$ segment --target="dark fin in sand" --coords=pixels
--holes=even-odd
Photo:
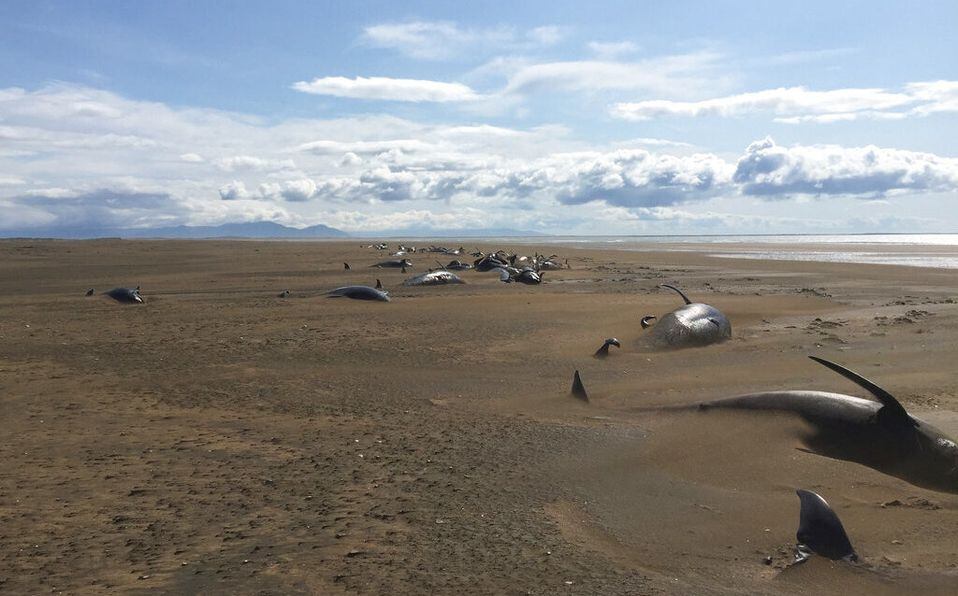
[[[350,267],[348,263],[344,262],[344,270],[350,270]]]
[[[589,401],[588,395],[581,380],[578,370],[575,370],[574,377],[571,392],[572,395],[577,398],[587,402]]]
[[[93,296],[95,292],[95,288],[91,288],[86,291],[85,296],[90,297],[88,296]]]
[[[606,358],[609,354],[609,350],[610,346],[621,347],[621,343],[615,338],[608,338],[600,348],[592,355],[596,358]]]
[[[657,319],[657,317],[653,315],[648,315],[641,318],[640,324],[644,330],[652,325],[651,321]]]
[[[869,380],[842,366],[827,360],[814,356],[808,356],[814,361],[834,371],[870,392],[883,406],[878,412],[879,422],[895,427],[917,426],[916,422],[910,417],[902,405],[888,392]]]
[[[799,527],[796,535],[800,548],[804,546],[817,554],[833,560],[846,559],[856,561],[857,557],[843,526],[837,515],[820,495],[800,488],[797,492],[801,502]]]
[[[676,292],[682,297],[686,304],[692,304],[689,298],[685,295],[683,291],[671,285],[665,284],[661,284],[660,287],[668,288]]]
[[[375,289],[381,290],[383,287],[380,280],[378,279],[377,278]]]

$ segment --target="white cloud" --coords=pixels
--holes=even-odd
[[[958,81],[939,80],[928,82],[917,82],[906,85],[906,90],[917,99],[925,103],[914,108],[913,113],[917,115],[923,116],[941,112],[958,112]]]
[[[543,46],[548,46],[557,44],[565,37],[565,33],[562,27],[551,26],[542,26],[534,28],[527,32],[526,37],[535,44]]]
[[[394,50],[413,58],[429,60],[445,60],[476,52],[495,52],[533,49],[558,43],[564,36],[565,32],[563,28],[549,25],[536,27],[523,33],[510,26],[501,26],[481,29],[464,27],[450,21],[412,21],[401,23],[384,23],[366,27],[360,41],[368,46]]]
[[[738,117],[767,112],[777,116],[776,121],[787,123],[814,122],[824,123],[862,119],[879,119],[892,120],[942,111],[958,111],[958,81],[937,81],[907,84],[902,91],[896,92],[878,88],[848,88],[823,91],[815,91],[802,87],[779,88],[727,96],[699,101],[652,100],[617,103],[610,110],[612,115],[627,120],[640,121],[664,117],[698,117],[705,116]]]
[[[639,137],[614,143],[614,147],[625,148],[633,146],[668,147],[677,148],[691,148],[695,145],[685,142],[677,141],[666,139],[642,137]]]
[[[205,161],[203,157],[195,153],[184,153],[179,156],[182,161],[193,163],[199,163]]]
[[[296,148],[299,151],[303,151],[321,155],[326,154],[342,154],[346,153],[363,154],[376,154],[394,150],[405,152],[425,151],[435,147],[433,144],[414,139],[391,139],[393,140],[370,141],[356,141],[348,142],[329,140],[318,140],[305,143]]]
[[[709,115],[728,117],[739,116],[759,111],[768,111],[782,115],[813,113],[855,112],[861,110],[884,110],[903,106],[911,102],[912,98],[905,94],[889,93],[880,89],[844,89],[828,91],[811,91],[803,87],[773,89],[693,102],[684,102],[664,100],[654,100],[631,103],[618,103],[613,108],[612,115],[631,120],[643,120],[665,116],[695,117]]]
[[[630,41],[608,42],[591,41],[587,44],[587,48],[600,60],[613,60],[636,53],[640,49],[638,45]]]
[[[339,163],[340,167],[345,167],[356,166],[360,165],[363,161],[361,157],[352,151],[344,153]]]
[[[684,95],[697,93],[705,89],[722,88],[728,86],[724,75],[716,74],[716,67],[721,55],[711,52],[700,52],[690,54],[660,57],[630,62],[594,60],[533,63],[521,66],[511,74],[502,94],[525,94],[541,91],[556,91],[593,92],[611,90],[643,91]]]
[[[317,184],[311,179],[304,178],[285,181],[280,183],[264,183],[260,185],[259,190],[262,198],[272,200],[279,199],[296,202],[306,201],[314,197],[317,191]]]
[[[295,162],[290,159],[267,159],[246,155],[238,155],[223,158],[216,160],[215,165],[223,171],[230,172],[246,170],[269,171],[287,170],[296,168]]]
[[[871,146],[861,147],[844,147],[832,145],[783,147],[778,145],[770,138],[750,144],[736,166],[733,180],[745,194],[761,196],[780,197],[792,194],[823,195],[881,196],[898,191],[958,191],[958,159],[941,157],[932,154]]]
[[[483,98],[468,87],[460,83],[452,83],[426,80],[379,77],[357,77],[353,79],[345,77],[324,77],[315,79],[310,82],[301,81],[293,84],[292,88],[298,91],[312,94],[372,100],[422,102],[454,102],[475,101]]]
[[[230,201],[235,200],[241,200],[251,198],[250,194],[247,190],[245,184],[241,181],[235,181],[235,180],[219,188],[219,194],[221,199]]]
[[[413,212],[451,228],[450,219],[470,208],[488,215],[483,224],[549,230],[602,230],[596,219],[603,208],[622,208],[647,222],[679,218],[670,209],[700,213],[694,207],[733,197],[746,201],[745,212],[795,195],[819,206],[856,198],[887,197],[891,207],[932,194],[941,206],[958,194],[956,158],[880,147],[780,146],[769,140],[753,143],[738,159],[706,153],[677,141],[644,137],[596,146],[577,138],[563,126],[550,125],[520,130],[474,122],[449,125],[417,122],[386,115],[266,122],[248,115],[212,110],[175,108],[154,102],[136,101],[94,88],[57,85],[31,91],[0,89],[0,131],[5,151],[0,155],[2,228],[17,224],[151,226],[183,223],[202,224],[270,219],[289,225],[333,224],[336,212],[359,212],[386,228],[386,214]],[[149,139],[152,143],[73,143],[86,137]],[[74,117],[73,102],[100,105],[99,116]],[[911,90],[941,99],[948,91],[947,84]]]

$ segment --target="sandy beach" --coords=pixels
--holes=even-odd
[[[863,390],[805,357],[815,354],[853,368],[893,393],[910,412],[958,438],[958,271],[904,266],[712,257],[715,247],[618,251],[557,246],[466,244],[560,255],[571,268],[547,273],[540,287],[500,283],[493,273],[462,272],[465,286],[403,287],[400,282],[434,264],[435,254],[415,255],[411,274],[368,267],[388,257],[355,241],[337,242],[0,240],[0,593],[405,594],[846,594],[953,593],[958,581],[958,495],[922,489],[873,469],[800,451],[802,423],[789,417],[758,413],[653,411],[650,406],[683,404],[763,390],[814,389],[864,396]],[[658,284],[670,282],[728,314],[734,338],[721,345],[663,353],[643,348],[640,317],[669,312],[682,302]],[[821,493],[839,514],[862,561],[856,565],[818,558],[790,567],[799,513],[798,487]],[[378,277],[392,294],[390,303],[325,298],[324,291],[347,284],[373,284]],[[123,306],[100,294],[114,286],[141,286],[145,305]],[[570,397],[568,387],[577,368],[591,396],[588,404]],[[622,342],[604,361],[591,358],[607,336]]]

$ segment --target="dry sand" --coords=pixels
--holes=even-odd
[[[800,425],[792,419],[761,414],[644,412],[640,406],[684,403],[759,390],[809,388],[862,394],[860,389],[804,357],[810,353],[836,360],[881,383],[914,413],[958,437],[955,343],[958,338],[958,272],[920,268],[711,258],[697,252],[625,252],[548,248],[570,259],[571,270],[547,273],[543,286],[504,285],[491,273],[464,272],[467,286],[403,288],[401,272],[367,268],[384,256],[353,242],[9,241],[0,244],[0,593],[460,593],[531,594],[953,593],[958,580],[958,496],[924,490],[867,468],[798,451]],[[723,310],[732,321],[734,340],[718,346],[662,354],[640,349],[639,317],[678,307],[678,297],[655,286],[670,281]],[[818,559],[787,569],[798,521],[798,486],[822,493],[836,509],[865,563],[857,566]],[[378,276],[392,292],[392,303],[324,299],[321,292],[347,283],[372,283]],[[147,304],[127,307],[84,291],[140,284]],[[573,369],[579,369],[593,400],[582,404],[568,395]],[[607,360],[593,360],[591,353],[611,335],[624,342]],[[412,258],[427,267],[431,255]]]

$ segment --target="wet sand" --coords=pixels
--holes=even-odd
[[[501,284],[493,273],[463,272],[466,286],[403,288],[401,281],[433,263],[434,255],[412,256],[417,269],[409,274],[367,267],[387,257],[352,242],[98,241],[0,241],[0,593],[472,593],[525,594],[952,593],[958,581],[958,496],[926,490],[865,467],[799,451],[801,423],[787,417],[746,413],[653,412],[647,406],[686,403],[760,390],[808,388],[862,395],[861,389],[806,358],[810,353],[843,363],[887,388],[914,414],[958,437],[958,375],[954,368],[958,323],[958,274],[954,271],[895,266],[715,258],[699,252],[618,251],[508,245],[567,256],[572,269],[547,273],[541,287]],[[641,315],[668,313],[680,300],[659,283],[673,283],[727,313],[734,339],[720,346],[664,353],[642,348]],[[788,568],[797,527],[799,486],[821,493],[837,511],[864,562],[858,566],[819,560]],[[377,276],[392,293],[392,303],[325,298],[322,292],[340,285],[374,283]],[[146,305],[124,306],[85,290],[140,285]],[[592,401],[586,405],[567,395],[574,369],[580,370]],[[604,361],[590,357],[607,336],[623,341]]]

